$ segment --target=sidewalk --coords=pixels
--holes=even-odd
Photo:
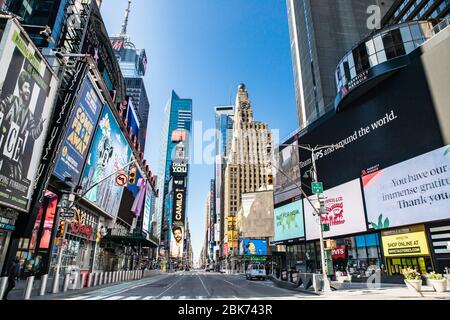
[[[350,282],[341,283],[333,281],[331,283],[332,287],[336,289],[329,292],[321,292],[316,293],[313,291],[301,289],[292,283],[285,281],[281,281],[277,279],[271,279],[276,286],[289,290],[297,292],[307,293],[310,296],[304,299],[317,299],[321,300],[325,299],[338,300],[402,300],[406,299],[431,300],[450,300],[450,287],[447,292],[441,293],[435,292],[434,288],[427,286],[422,286],[422,292],[414,292],[409,289],[403,284],[382,283],[374,284],[369,284],[361,282]]]
[[[34,280],[33,287],[30,300],[42,300],[57,299],[61,297],[77,294],[81,294],[86,293],[93,291],[120,285],[127,284],[136,283],[156,276],[166,274],[159,270],[155,270],[152,273],[145,276],[139,280],[130,280],[119,282],[100,285],[93,287],[85,287],[81,289],[71,290],[65,291],[67,292],[62,292],[63,287],[64,283],[64,276],[60,276],[59,285],[59,293],[54,294],[52,293],[53,281],[53,277],[48,279],[44,296],[39,296],[41,284],[41,280]],[[10,292],[8,296],[8,300],[24,300],[24,296],[27,282],[26,280],[21,280],[16,283],[16,287]]]

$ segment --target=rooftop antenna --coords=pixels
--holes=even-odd
[[[125,12],[124,23],[122,25],[122,29],[120,35],[122,36],[126,36],[127,32],[127,29],[129,17],[131,6],[131,0],[128,0],[128,6]]]

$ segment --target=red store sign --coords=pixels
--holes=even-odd
[[[74,234],[81,234],[87,236],[88,240],[93,234],[93,230],[91,226],[85,225],[81,225],[77,223],[72,223],[71,226],[71,233]]]
[[[332,258],[333,260],[342,259],[346,259],[347,257],[347,246],[337,246],[336,248],[332,250]]]

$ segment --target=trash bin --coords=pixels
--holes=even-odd
[[[74,290],[78,289],[79,286],[78,285],[80,281],[80,269],[78,266],[72,265],[74,266],[68,266],[66,269],[66,274],[70,274],[69,281],[68,289],[70,290]]]

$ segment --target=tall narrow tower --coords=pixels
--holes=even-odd
[[[131,5],[132,1],[130,0],[128,2],[128,6],[125,12],[124,21],[124,23],[122,25],[122,29],[120,35],[122,36],[126,36],[127,34],[127,29],[128,25],[129,15],[131,11]]]
[[[225,223],[225,238],[228,232],[226,222],[229,216],[235,216],[241,205],[241,195],[244,193],[250,193],[260,191],[273,190],[271,160],[272,140],[272,136],[267,124],[254,121],[252,108],[248,93],[244,84],[239,84],[235,108],[232,143],[230,152],[226,158],[227,165],[225,172],[224,208],[225,218],[223,223]],[[227,247],[237,249],[237,243],[228,243]]]

